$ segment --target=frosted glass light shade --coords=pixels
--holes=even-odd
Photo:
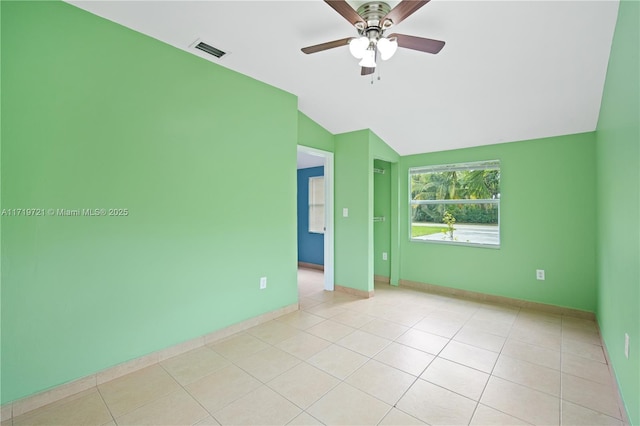
[[[375,58],[375,49],[367,49],[361,61],[359,62],[359,66],[369,68],[374,68],[376,67]]]
[[[397,39],[395,38],[390,39],[386,38],[382,38],[377,42],[377,46],[379,53],[380,51],[380,56],[382,60],[386,60],[392,57],[395,53],[398,47]]]
[[[363,37],[354,38],[349,41],[349,46],[350,52],[354,57],[358,59],[362,59],[369,45],[369,39],[363,36]]]

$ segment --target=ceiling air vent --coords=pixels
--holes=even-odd
[[[210,45],[201,41],[196,43],[193,47],[197,49],[201,50],[217,58],[220,58],[227,54],[225,52]]]

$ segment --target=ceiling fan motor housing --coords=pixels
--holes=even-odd
[[[357,9],[357,13],[363,18],[364,24],[360,22],[356,24],[356,28],[360,34],[368,37],[371,41],[378,40],[382,35],[383,31],[391,26],[392,23],[389,19],[382,23],[382,19],[392,10],[387,3],[375,1],[363,4]]]

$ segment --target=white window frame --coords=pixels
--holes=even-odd
[[[308,233],[324,234],[326,229],[325,208],[325,181],[324,176],[309,177],[308,188],[308,210],[309,218]]]
[[[412,175],[419,174],[443,172],[481,170],[501,170],[499,160],[482,161],[417,167],[410,168],[408,174],[408,197],[409,201],[408,218],[409,227],[408,237],[411,242],[450,244],[494,248],[500,248],[501,237],[500,228],[500,192],[495,198],[485,199],[467,199],[419,200],[412,200]],[[413,220],[413,207],[420,205],[461,205],[464,204],[488,204],[497,205],[498,212],[497,237],[497,243],[476,242],[458,239],[439,238],[423,239],[412,236]],[[447,227],[444,223],[442,227]]]

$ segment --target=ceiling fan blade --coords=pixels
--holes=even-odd
[[[391,20],[395,26],[415,12],[431,0],[402,0],[399,4],[394,7],[380,22],[384,22],[387,20]]]
[[[365,23],[364,22],[361,16],[344,0],[325,0],[326,3],[342,16],[353,25],[359,22]]]
[[[367,67],[361,67],[361,75],[363,76],[372,74],[375,72],[375,68]]]
[[[401,47],[424,52],[428,53],[437,54],[444,47],[445,43],[444,41],[437,40],[394,33],[388,36],[389,38],[396,37],[399,47]]]
[[[354,37],[345,38],[315,45],[302,48],[301,50],[306,54],[310,54],[334,48],[344,46],[349,44],[349,41]]]

